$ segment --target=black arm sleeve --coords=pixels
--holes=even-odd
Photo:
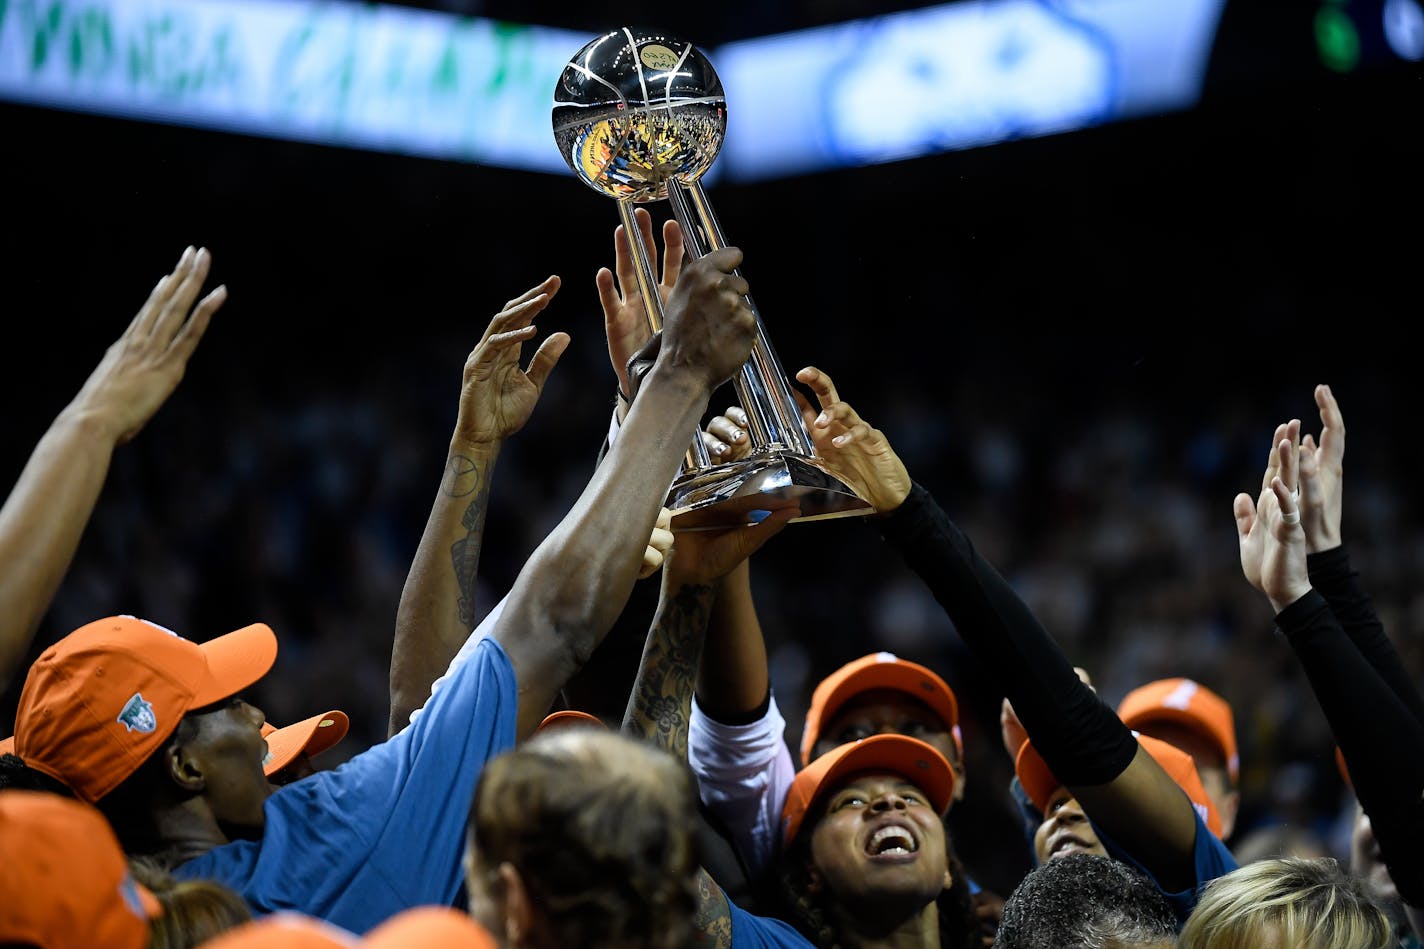
[[[1278,614],[1276,622],[1299,659],[1350,768],[1351,780],[1364,811],[1370,817],[1383,859],[1403,900],[1413,906],[1424,907],[1424,799],[1424,726],[1356,646],[1319,592],[1312,590]]]
[[[1035,746],[1058,780],[1069,786],[1096,786],[1110,782],[1125,771],[1139,748],[1131,732],[1079,677],[1056,643],[1005,579],[977,553],[972,544],[922,486],[916,483],[902,506],[877,521],[883,536],[926,583],[976,657],[997,678]]]
[[[1328,551],[1309,555],[1307,561],[1310,582],[1324,598],[1346,634],[1399,700],[1409,708],[1416,721],[1424,722],[1424,699],[1405,671],[1404,664],[1387,634],[1359,580],[1359,574],[1351,566],[1346,549],[1342,546]]]

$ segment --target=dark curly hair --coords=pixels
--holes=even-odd
[[[690,770],[670,755],[617,734],[590,729],[566,729],[540,734],[487,764],[472,802],[469,837],[474,851],[474,870],[497,896],[500,892],[498,865],[507,862],[516,867],[539,912],[533,935],[537,946],[576,949],[680,949],[688,943],[695,901],[697,798]]]
[[[995,946],[1004,949],[1058,949],[1062,947],[1151,946],[1174,943],[1178,923],[1171,906],[1152,879],[1124,863],[1102,855],[1079,853],[1049,860],[1026,874],[1005,902]]]

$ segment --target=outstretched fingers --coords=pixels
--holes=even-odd
[[[156,316],[151,332],[163,344],[170,342],[184,323],[210,270],[211,254],[204,248],[198,248],[188,259],[188,264],[181,273],[175,272],[174,276],[176,283],[170,296]]]
[[[559,287],[561,280],[557,275],[551,275],[520,295],[506,302],[501,312],[506,312],[529,302],[541,295],[551,298]]]
[[[661,285],[667,289],[675,285],[680,274],[683,260],[684,248],[683,236],[679,223],[674,219],[667,219],[662,228],[664,246]]]
[[[1281,423],[1276,428],[1272,437],[1266,465],[1261,484],[1261,491],[1268,490],[1272,480],[1277,474],[1279,470],[1279,458],[1277,449],[1281,441],[1285,438],[1288,427],[1287,423]]]
[[[1286,486],[1288,491],[1297,492],[1299,483],[1299,435],[1300,421],[1296,419],[1288,423],[1285,437],[1277,443],[1277,476]]]
[[[1340,470],[1342,466],[1345,441],[1345,428],[1342,414],[1332,391],[1328,385],[1322,384],[1317,386],[1314,393],[1316,403],[1319,409],[1322,428],[1320,441],[1321,463],[1334,471]]]
[[[531,291],[509,302],[504,309],[493,317],[487,327],[482,341],[487,341],[508,332],[531,327],[535,317],[546,308],[558,286],[559,277],[550,277]]]
[[[190,358],[207,329],[212,317],[227,299],[227,289],[225,285],[220,285],[208,294],[199,302],[192,315],[182,326],[169,345],[169,352],[185,362]]]
[[[797,380],[805,384],[812,389],[823,409],[832,404],[841,401],[835,386],[830,376],[813,366],[809,366],[799,371],[796,375]]]

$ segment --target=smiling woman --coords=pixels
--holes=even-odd
[[[943,817],[953,799],[956,780],[948,761],[933,746],[906,736],[887,734],[845,744],[815,760],[799,773],[789,792],[783,818],[785,847],[781,864],[781,882],[789,913],[817,945],[830,947],[918,933],[920,944],[953,947],[978,945],[964,874],[954,867]]]

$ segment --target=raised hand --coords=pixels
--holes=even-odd
[[[537,335],[533,320],[548,304],[560,287],[560,278],[552,276],[511,301],[491,320],[480,342],[466,360],[456,433],[457,438],[471,444],[497,443],[518,431],[527,422],[551,372],[570,341],[568,334],[561,332],[551,334],[539,347],[525,370],[519,367],[523,343]]]
[[[1268,483],[1254,504],[1247,493],[1238,494],[1233,502],[1243,573],[1253,586],[1265,593],[1277,614],[1311,589],[1306,564],[1306,541],[1299,508],[1299,419],[1283,425],[1285,436],[1276,441],[1267,470]],[[1279,425],[1276,434],[1283,432]]]
[[[1322,384],[1315,387],[1314,395],[1320,414],[1322,428],[1319,445],[1310,434],[1305,435],[1300,448],[1300,514],[1309,553],[1317,553],[1338,547],[1341,542],[1343,460],[1345,437],[1343,418],[1330,387]]]
[[[819,414],[799,391],[795,394],[817,455],[831,472],[849,485],[879,513],[886,513],[899,507],[909,493],[912,483],[904,464],[894,452],[883,433],[862,420],[852,407],[841,400],[830,377],[815,367],[806,367],[796,374],[797,380],[809,386],[819,400]]]
[[[788,501],[785,506],[774,510],[756,525],[734,527],[725,529],[684,531],[676,533],[670,558],[665,566],[670,587],[711,585],[729,574],[779,532],[800,512],[794,501]]]
[[[194,306],[194,301],[209,272],[212,257],[206,249],[189,247],[183,252],[173,272],[160,279],[121,337],[112,344],[73,400],[70,409],[101,423],[113,436],[115,444],[124,444],[136,435],[175,390],[212,317],[227,298],[226,286],[217,287]]]
[[[684,268],[668,301],[657,364],[671,371],[688,373],[709,392],[730,378],[748,360],[755,337],[755,319],[744,297],[749,291],[747,281],[735,272],[744,257],[736,247],[723,247],[708,254]]]
[[[620,224],[614,230],[615,272],[601,267],[596,276],[596,284],[603,312],[610,359],[618,379],[619,391],[626,398],[632,394],[627,371],[628,360],[647,342],[652,333],[637,280],[636,267],[625,228]],[[663,226],[664,253],[658,286],[663,300],[668,300],[682,270],[683,240],[678,223],[670,218]],[[657,259],[651,217],[646,209],[636,207],[634,214],[639,230],[639,237],[651,262]]]
[[[751,442],[748,419],[745,412],[741,407],[733,405],[724,410],[723,414],[714,417],[708,424],[701,435],[710,456],[720,462],[728,462],[742,459],[751,453]]]

